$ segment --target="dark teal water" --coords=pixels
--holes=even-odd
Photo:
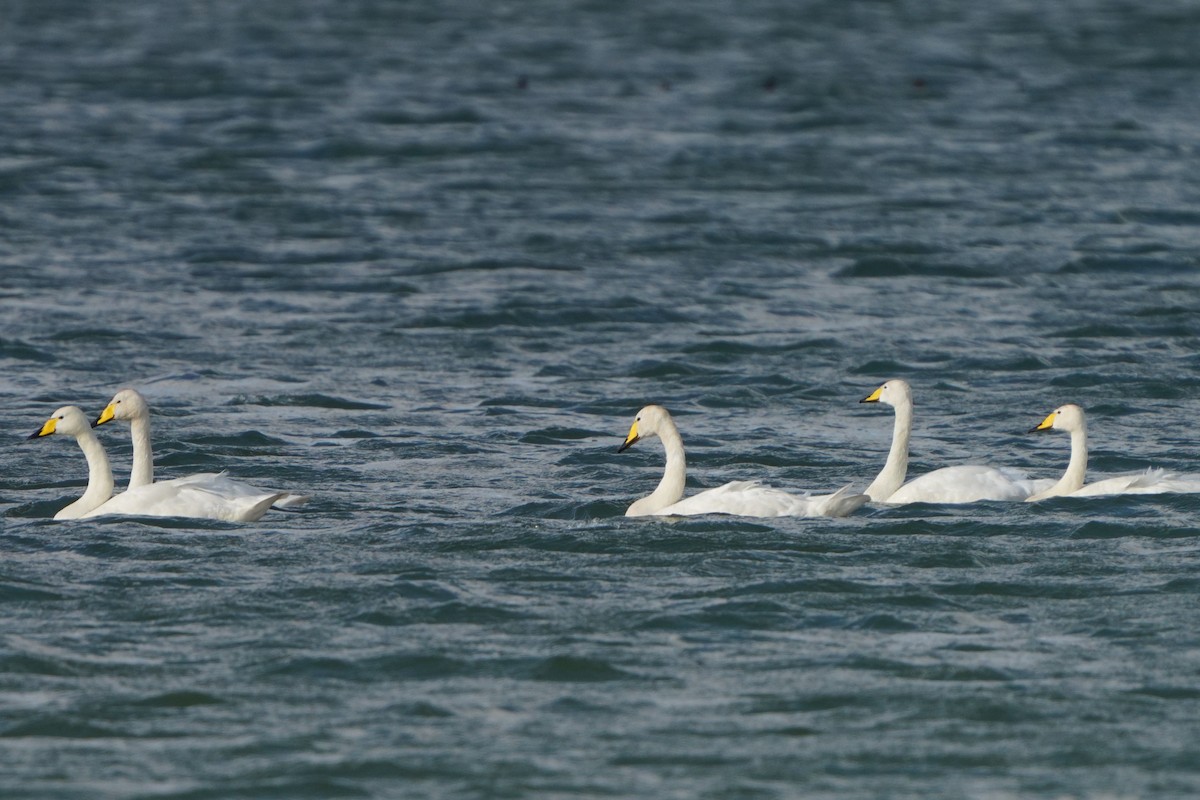
[[[0,788],[3,798],[979,798],[1190,798],[1200,794],[1200,495],[870,509],[845,519],[626,521],[623,508],[655,486],[663,459],[655,442],[615,454],[638,407],[657,401],[674,411],[688,445],[692,490],[746,477],[797,490],[868,484],[887,454],[891,413],[856,402],[890,376],[909,379],[919,403],[911,473],[981,459],[1054,478],[1066,465],[1066,437],[1023,434],[1064,401],[1089,410],[1093,477],[1152,466],[1200,474],[1200,171],[1200,12],[1192,3],[881,2],[514,3],[289,2],[131,3],[7,2],[0,39],[0,386],[9,438],[0,452]],[[125,384],[151,398],[160,477],[227,467],[237,478],[314,495],[310,507],[244,526],[177,520],[50,521],[84,485],[83,459],[69,440],[24,441],[62,403],[95,413]],[[120,474],[129,468],[125,430],[100,430]]]

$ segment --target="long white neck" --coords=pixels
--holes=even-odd
[[[911,401],[902,402],[895,407],[895,422],[892,443],[887,459],[883,468],[865,492],[873,502],[884,502],[900,488],[906,478],[909,454],[909,442],[911,435],[913,419],[913,407]]]
[[[658,433],[666,453],[666,463],[663,476],[658,486],[652,494],[633,503],[626,512],[626,516],[639,516],[651,514],[676,503],[683,497],[686,475],[686,460],[682,440],[673,422],[667,422]]]
[[[90,428],[76,435],[76,439],[86,458],[89,469],[89,475],[87,489],[79,499],[62,509],[55,515],[55,519],[76,519],[105,503],[112,496],[114,485],[110,464],[104,448]]]
[[[1062,478],[1052,487],[1029,497],[1027,501],[1033,501],[1070,494],[1084,486],[1086,476],[1088,456],[1086,423],[1081,423],[1079,427],[1071,431],[1071,453],[1068,466]]]
[[[133,462],[128,487],[130,489],[153,483],[153,458],[150,433],[150,422],[148,417],[135,417],[131,423],[131,434],[133,450]]]

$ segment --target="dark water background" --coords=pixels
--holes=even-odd
[[[1059,403],[1078,402],[1089,411],[1095,477],[1153,465],[1195,474],[1200,442],[1200,6],[1190,2],[585,2],[0,2],[0,389],[9,441],[0,448],[0,793],[5,798],[979,798],[1190,798],[1200,795],[1200,496],[868,510],[848,519],[626,521],[625,505],[653,488],[662,465],[656,442],[614,453],[638,407],[654,401],[673,409],[688,445],[692,490],[743,477],[801,490],[868,484],[887,452],[891,413],[855,403],[887,377],[907,377],[918,401],[912,472],[980,459],[1054,477],[1066,466],[1066,437],[1023,435]],[[54,523],[48,517],[83,489],[84,462],[69,440],[23,441],[60,404],[96,412],[125,384],[151,398],[160,477],[224,468],[247,481],[314,494],[309,510],[244,526],[173,520]],[[129,468],[125,429],[100,431],[120,474]]]

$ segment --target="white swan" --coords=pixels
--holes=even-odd
[[[118,391],[93,424],[95,428],[115,419],[130,422],[133,451],[133,462],[128,487],[130,489],[152,484],[154,471],[150,432],[150,410],[145,398],[134,389],[127,388]],[[210,492],[230,499],[262,496],[265,491],[231,478],[225,472],[217,473],[202,473],[190,476],[187,480],[194,486],[202,486]],[[284,492],[274,504],[275,508],[287,508],[301,505],[308,501],[309,496]]]
[[[114,485],[110,464],[104,449],[81,410],[73,406],[65,406],[56,411],[30,439],[56,435],[69,435],[74,437],[87,458],[89,473],[87,489],[81,497],[55,514],[55,520],[87,518],[105,515],[167,516],[215,519],[229,521],[253,521],[259,519],[284,493],[261,493],[256,496],[229,498],[213,493],[202,484],[186,478],[137,487],[112,497]]]
[[[617,452],[622,452],[642,439],[657,436],[662,441],[666,454],[666,466],[662,480],[652,494],[633,503],[626,512],[626,516],[685,516],[705,514],[722,514],[757,517],[800,516],[847,516],[868,501],[866,495],[850,494],[848,485],[831,494],[817,496],[795,495],[751,481],[734,481],[683,499],[686,463],[682,439],[668,411],[659,405],[648,405],[638,413],[627,437]]]
[[[891,447],[884,467],[866,490],[872,501],[891,504],[924,503],[961,504],[986,500],[1001,501],[1022,501],[1053,481],[1032,481],[1015,471],[980,465],[964,465],[941,468],[920,476],[905,484],[913,417],[912,387],[904,380],[892,378],[859,402],[864,403],[884,403],[895,408],[895,423]]]
[[[1067,469],[1061,479],[1048,488],[1026,498],[1030,502],[1063,495],[1075,497],[1126,494],[1190,493],[1200,492],[1200,479],[1180,476],[1160,469],[1149,469],[1143,472],[1112,477],[1085,485],[1088,458],[1086,417],[1082,408],[1074,404],[1066,404],[1052,412],[1029,432],[1064,430],[1070,433],[1071,453]]]

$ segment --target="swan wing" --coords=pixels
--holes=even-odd
[[[1196,493],[1200,492],[1200,478],[1188,475],[1178,475],[1167,473],[1161,480],[1161,484],[1164,488],[1164,491],[1176,493]]]
[[[885,501],[889,504],[926,503],[961,504],[988,500],[995,501],[1021,501],[1028,497],[1038,482],[1025,480],[1015,480],[1011,472],[983,465],[961,465],[938,469],[925,474],[905,484]]]
[[[1025,499],[1032,495],[1049,489],[1056,484],[1057,480],[1053,478],[1035,479],[1029,478],[1022,470],[1006,467],[997,467],[996,469],[1011,481],[1025,493],[1025,497],[1019,499]]]
[[[117,515],[128,516],[164,516],[231,521],[253,521],[259,519],[284,493],[262,492],[232,496],[215,491],[205,483],[203,474],[138,487],[117,495],[83,516],[88,517]]]
[[[1099,496],[1124,494],[1200,493],[1200,479],[1190,476],[1183,476],[1168,472],[1160,468],[1150,468],[1143,472],[1127,474],[1105,479],[1088,484],[1067,496],[1078,497]]]
[[[706,514],[722,514],[751,517],[811,516],[845,516],[865,504],[868,499],[866,495],[850,494],[848,486],[828,495],[796,495],[752,481],[735,481],[694,495],[656,512],[657,516],[688,516]]]
[[[232,501],[241,498],[261,498],[268,491],[229,477],[227,470],[219,473],[202,473],[177,479],[181,483],[197,487],[226,498]],[[277,492],[279,498],[272,505],[276,508],[295,508],[308,502],[311,496],[285,492]]]

